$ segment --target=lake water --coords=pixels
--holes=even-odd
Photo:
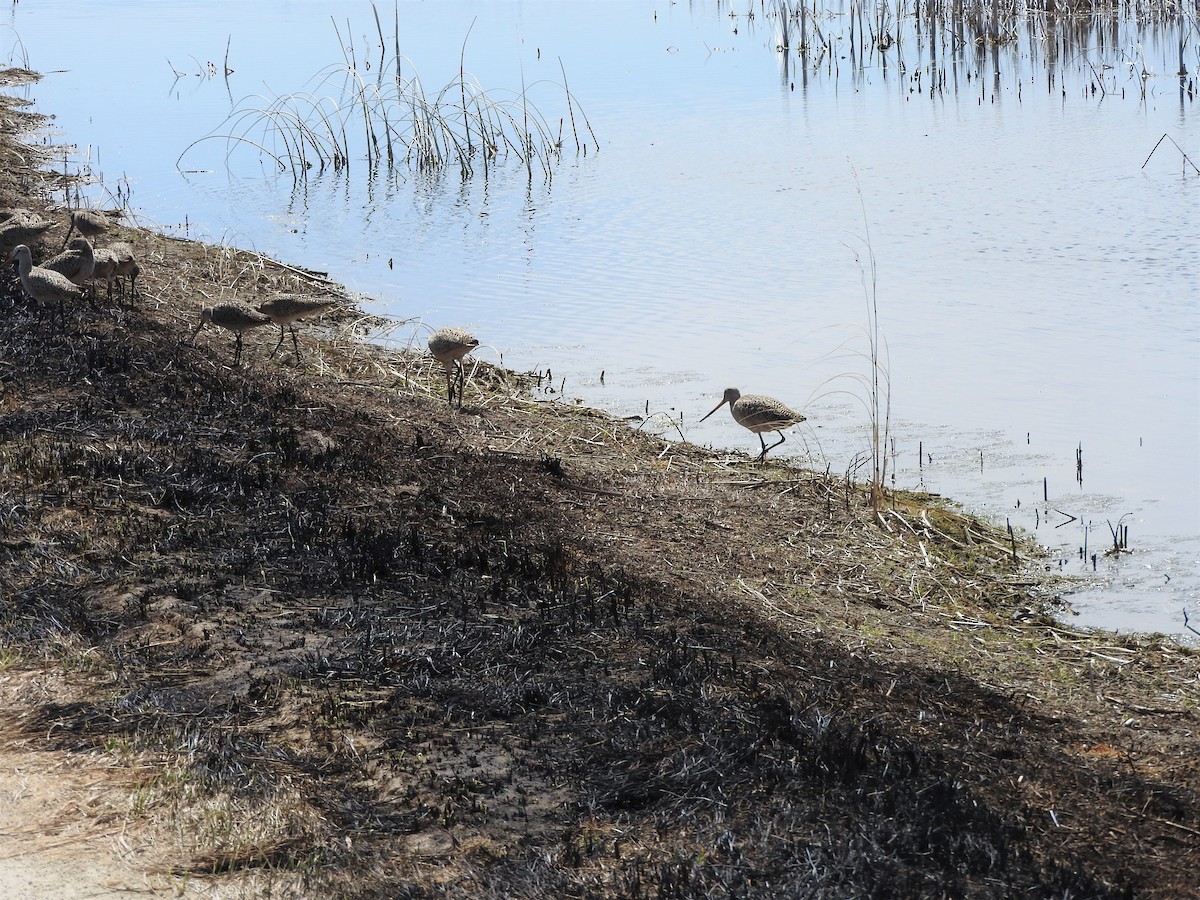
[[[405,321],[388,339],[423,345],[429,327],[470,327],[484,343],[478,354],[523,371],[552,371],[556,395],[628,415],[651,413],[648,427],[698,443],[752,452],[758,441],[723,413],[698,423],[729,385],[778,397],[810,416],[776,452],[841,475],[867,450],[868,423],[855,373],[866,374],[870,255],[875,259],[874,295],[890,379],[895,483],[951,496],[972,510],[1031,532],[1054,552],[1052,566],[1080,581],[1070,598],[1079,624],[1186,636],[1184,608],[1200,623],[1200,197],[1200,37],[1193,21],[1027,15],[942,22],[897,6],[859,18],[837,3],[803,23],[810,47],[799,53],[799,19],[789,19],[791,50],[783,52],[778,4],[541,0],[537,2],[401,2],[396,6],[403,77],[418,75],[429,98],[457,76],[459,63],[498,104],[528,87],[530,100],[554,129],[568,115],[562,73],[592,130],[578,150],[567,121],[562,159],[531,174],[511,155],[464,181],[457,170],[374,172],[354,153],[348,169],[295,179],[252,148],[198,138],[229,130],[231,112],[302,92],[338,97],[349,55],[368,85],[392,55],[393,6],[378,7],[388,49],[382,53],[369,3],[64,0],[13,4],[4,31],[9,61],[46,75],[24,91],[77,149],[68,164],[95,174],[87,202],[110,206],[126,196],[138,221],[175,233],[248,247],[319,270],[367,296],[370,310]],[[1129,554],[1104,556],[1117,524],[1128,527]],[[898,40],[884,53],[870,47],[872,29]]]

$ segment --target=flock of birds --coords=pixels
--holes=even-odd
[[[59,225],[25,209],[11,209],[0,213],[0,246],[17,265],[22,286],[26,294],[43,305],[57,305],[61,316],[66,303],[83,297],[85,285],[92,285],[101,280],[107,282],[109,299],[116,283],[124,294],[125,277],[129,279],[131,293],[136,293],[136,280],[141,271],[131,245],[121,240],[102,248],[93,247],[92,240],[109,229],[108,216],[93,210],[75,210],[71,216],[71,224],[59,253],[35,266],[29,244]],[[80,236],[72,240],[71,235],[77,230]]]
[[[110,222],[106,214],[90,209],[73,210],[62,251],[34,266],[30,243],[59,225],[25,209],[0,210],[0,248],[17,266],[22,288],[28,296],[43,306],[57,305],[61,319],[66,303],[83,298],[85,287],[103,280],[107,283],[109,300],[115,283],[123,296],[127,276],[132,296],[137,294],[136,280],[141,270],[131,245],[122,241],[99,247],[93,246],[92,240],[108,231]],[[243,331],[260,325],[276,324],[280,326],[280,339],[272,355],[277,352],[286,336],[285,328],[291,329],[297,362],[301,352],[293,323],[303,317],[320,313],[336,305],[332,300],[298,296],[276,296],[255,308],[239,301],[226,301],[203,309],[194,337],[205,324],[213,324],[236,333],[235,363],[240,361]],[[71,235],[77,230],[80,236],[72,240]]]
[[[726,389],[720,402],[699,421],[704,421],[728,403],[733,418],[738,424],[759,436],[761,448],[758,460],[763,460],[769,451],[785,442],[782,430],[805,421],[806,417],[772,397],[755,394],[742,394],[739,389],[732,387]],[[459,328],[447,327],[434,332],[428,342],[431,353],[444,367],[447,380],[448,402],[453,403],[457,384],[460,409],[465,375],[461,360],[480,344],[473,335]],[[768,446],[763,435],[767,432],[779,432],[777,441]]]
[[[294,295],[278,295],[254,307],[240,301],[224,301],[202,309],[199,322],[192,336],[193,342],[201,329],[210,324],[233,332],[236,336],[234,362],[240,362],[242,350],[242,338],[245,331],[273,324],[280,326],[280,339],[271,355],[277,353],[286,336],[285,327],[291,331],[297,364],[300,359],[299,345],[294,323],[302,318],[319,314],[337,305],[334,300]]]
[[[108,216],[90,209],[74,210],[62,251],[35,267],[28,243],[58,226],[23,208],[0,212],[0,252],[11,247],[8,258],[16,263],[24,292],[43,306],[57,304],[61,318],[65,303],[82,298],[85,285],[106,281],[110,300],[115,283],[123,296],[125,280],[128,276],[132,295],[136,293],[136,280],[141,271],[132,247],[124,241],[94,248],[92,240],[108,230]],[[295,321],[322,313],[337,304],[331,299],[280,294],[255,307],[238,300],[225,301],[203,308],[191,342],[207,324],[235,333],[234,364],[240,363],[244,332],[273,324],[280,327],[280,336],[272,355],[280,350],[289,328],[297,362],[301,359]],[[720,402],[699,421],[704,421],[727,403],[736,423],[760,437],[759,461],[786,440],[781,431],[807,419],[772,397],[742,393],[736,388],[727,388]],[[466,380],[462,360],[480,345],[478,340],[466,330],[447,326],[432,333],[427,343],[431,354],[445,369],[448,403],[453,407],[456,395],[460,409]],[[763,435],[768,432],[779,432],[777,441],[768,446]],[[71,234],[78,231],[80,236],[71,241]]]

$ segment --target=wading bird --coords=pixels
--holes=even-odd
[[[33,266],[31,250],[25,245],[20,244],[11,251],[10,259],[17,261],[19,275],[22,286],[27,295],[42,305],[53,303],[58,304],[60,319],[63,318],[64,305],[67,300],[79,300],[82,296],[82,291],[65,276],[58,272],[40,267]]]
[[[81,208],[71,212],[71,223],[64,241],[64,247],[73,232],[77,231],[82,235],[90,239],[94,238],[108,230],[109,224],[108,216],[102,212],[91,209]]]
[[[92,279],[95,267],[95,259],[92,246],[86,237],[76,237],[67,248],[42,264],[42,268],[58,272],[68,278],[72,283],[81,286]]]
[[[764,432],[781,430],[804,421],[806,417],[792,410],[779,401],[767,396],[750,394],[742,395],[737,388],[726,388],[722,401],[699,421],[704,421],[728,402],[734,420],[740,425],[759,435],[762,448],[758,461],[763,460],[769,451],[783,443],[786,437],[781,433],[778,441],[768,447],[763,437]]]
[[[14,214],[0,224],[0,249],[7,253],[19,245],[27,244],[51,229],[57,227],[57,223],[42,220],[39,216],[26,210],[16,210]]]
[[[247,330],[272,324],[271,318],[240,301],[226,301],[202,309],[199,322],[190,340],[194,344],[199,332],[207,323],[234,332],[236,336],[234,364],[238,364],[241,358],[243,333]]]
[[[107,297],[111,300],[112,296],[113,282],[116,276],[117,256],[108,248],[95,248],[93,252],[94,268],[91,278],[93,282],[93,292],[95,292],[95,282],[103,280],[107,283]]]
[[[301,361],[296,330],[293,322],[305,317],[319,314],[337,305],[333,300],[289,295],[280,295],[258,305],[257,310],[266,315],[276,324],[280,326],[280,339],[272,353],[272,357],[277,353],[285,337],[285,326],[290,329],[293,340],[296,362]]]
[[[122,296],[124,296],[124,276],[129,276],[131,296],[137,296],[136,281],[141,272],[140,267],[135,257],[133,247],[128,242],[117,242],[108,245],[107,249],[115,255],[117,260],[116,274],[118,287]]]
[[[480,344],[473,335],[459,328],[447,327],[434,332],[429,339],[428,344],[431,353],[442,365],[446,374],[448,389],[448,402],[453,405],[455,379],[459,383],[458,398],[458,407],[462,408],[462,396],[465,383],[465,374],[461,360]]]

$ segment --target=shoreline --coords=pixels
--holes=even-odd
[[[1014,568],[1009,538],[974,517],[905,493],[891,496],[877,525],[862,488],[771,461],[666,442],[593,410],[532,401],[518,377],[482,363],[467,386],[465,411],[447,408],[442,370],[431,358],[354,341],[355,311],[338,314],[330,341],[301,326],[301,363],[269,355],[275,329],[247,333],[244,364],[232,367],[232,335],[208,328],[189,346],[200,305],[230,296],[253,300],[302,287],[297,270],[251,253],[114,227],[139,253],[141,298],[80,304],[49,322],[9,278],[0,292],[0,562],[9,575],[0,591],[0,691],[9,724],[0,740],[0,798],[39,798],[0,843],[0,886],[9,860],[30,858],[75,887],[83,858],[106,869],[86,881],[223,896],[710,896],[715,893],[928,896],[1050,895],[1176,897],[1193,890],[1200,833],[1200,777],[1192,736],[1200,718],[1200,655],[1154,637],[1078,632],[1050,618],[1025,561]],[[30,193],[38,168],[8,168],[2,205],[44,207]],[[22,113],[7,107],[0,132],[11,157],[21,154]]]

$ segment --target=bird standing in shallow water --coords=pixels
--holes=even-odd
[[[750,394],[742,395],[738,389],[732,387],[726,389],[722,400],[699,421],[705,420],[728,402],[735,422],[759,435],[762,448],[758,460],[762,461],[769,450],[782,444],[786,437],[781,433],[777,442],[768,447],[763,437],[764,432],[781,430],[804,421],[806,417],[792,410],[779,401],[767,396]]]
[[[304,317],[319,314],[337,305],[333,300],[289,295],[279,295],[257,306],[258,311],[268,316],[276,324],[280,326],[280,339],[271,355],[273,357],[278,351],[285,337],[285,326],[290,329],[293,340],[296,362],[300,362],[300,355],[294,322]]]
[[[442,365],[445,371],[448,385],[448,402],[453,406],[455,373],[459,384],[458,397],[458,407],[462,408],[462,395],[465,382],[465,373],[460,360],[479,345],[479,341],[471,334],[459,328],[447,327],[434,332],[429,339],[428,344],[431,353]]]
[[[199,322],[192,336],[193,345],[200,330],[208,323],[234,332],[236,336],[234,362],[236,366],[240,361],[242,350],[242,337],[244,332],[252,328],[269,325],[272,321],[270,317],[239,301],[226,301],[202,309]]]

